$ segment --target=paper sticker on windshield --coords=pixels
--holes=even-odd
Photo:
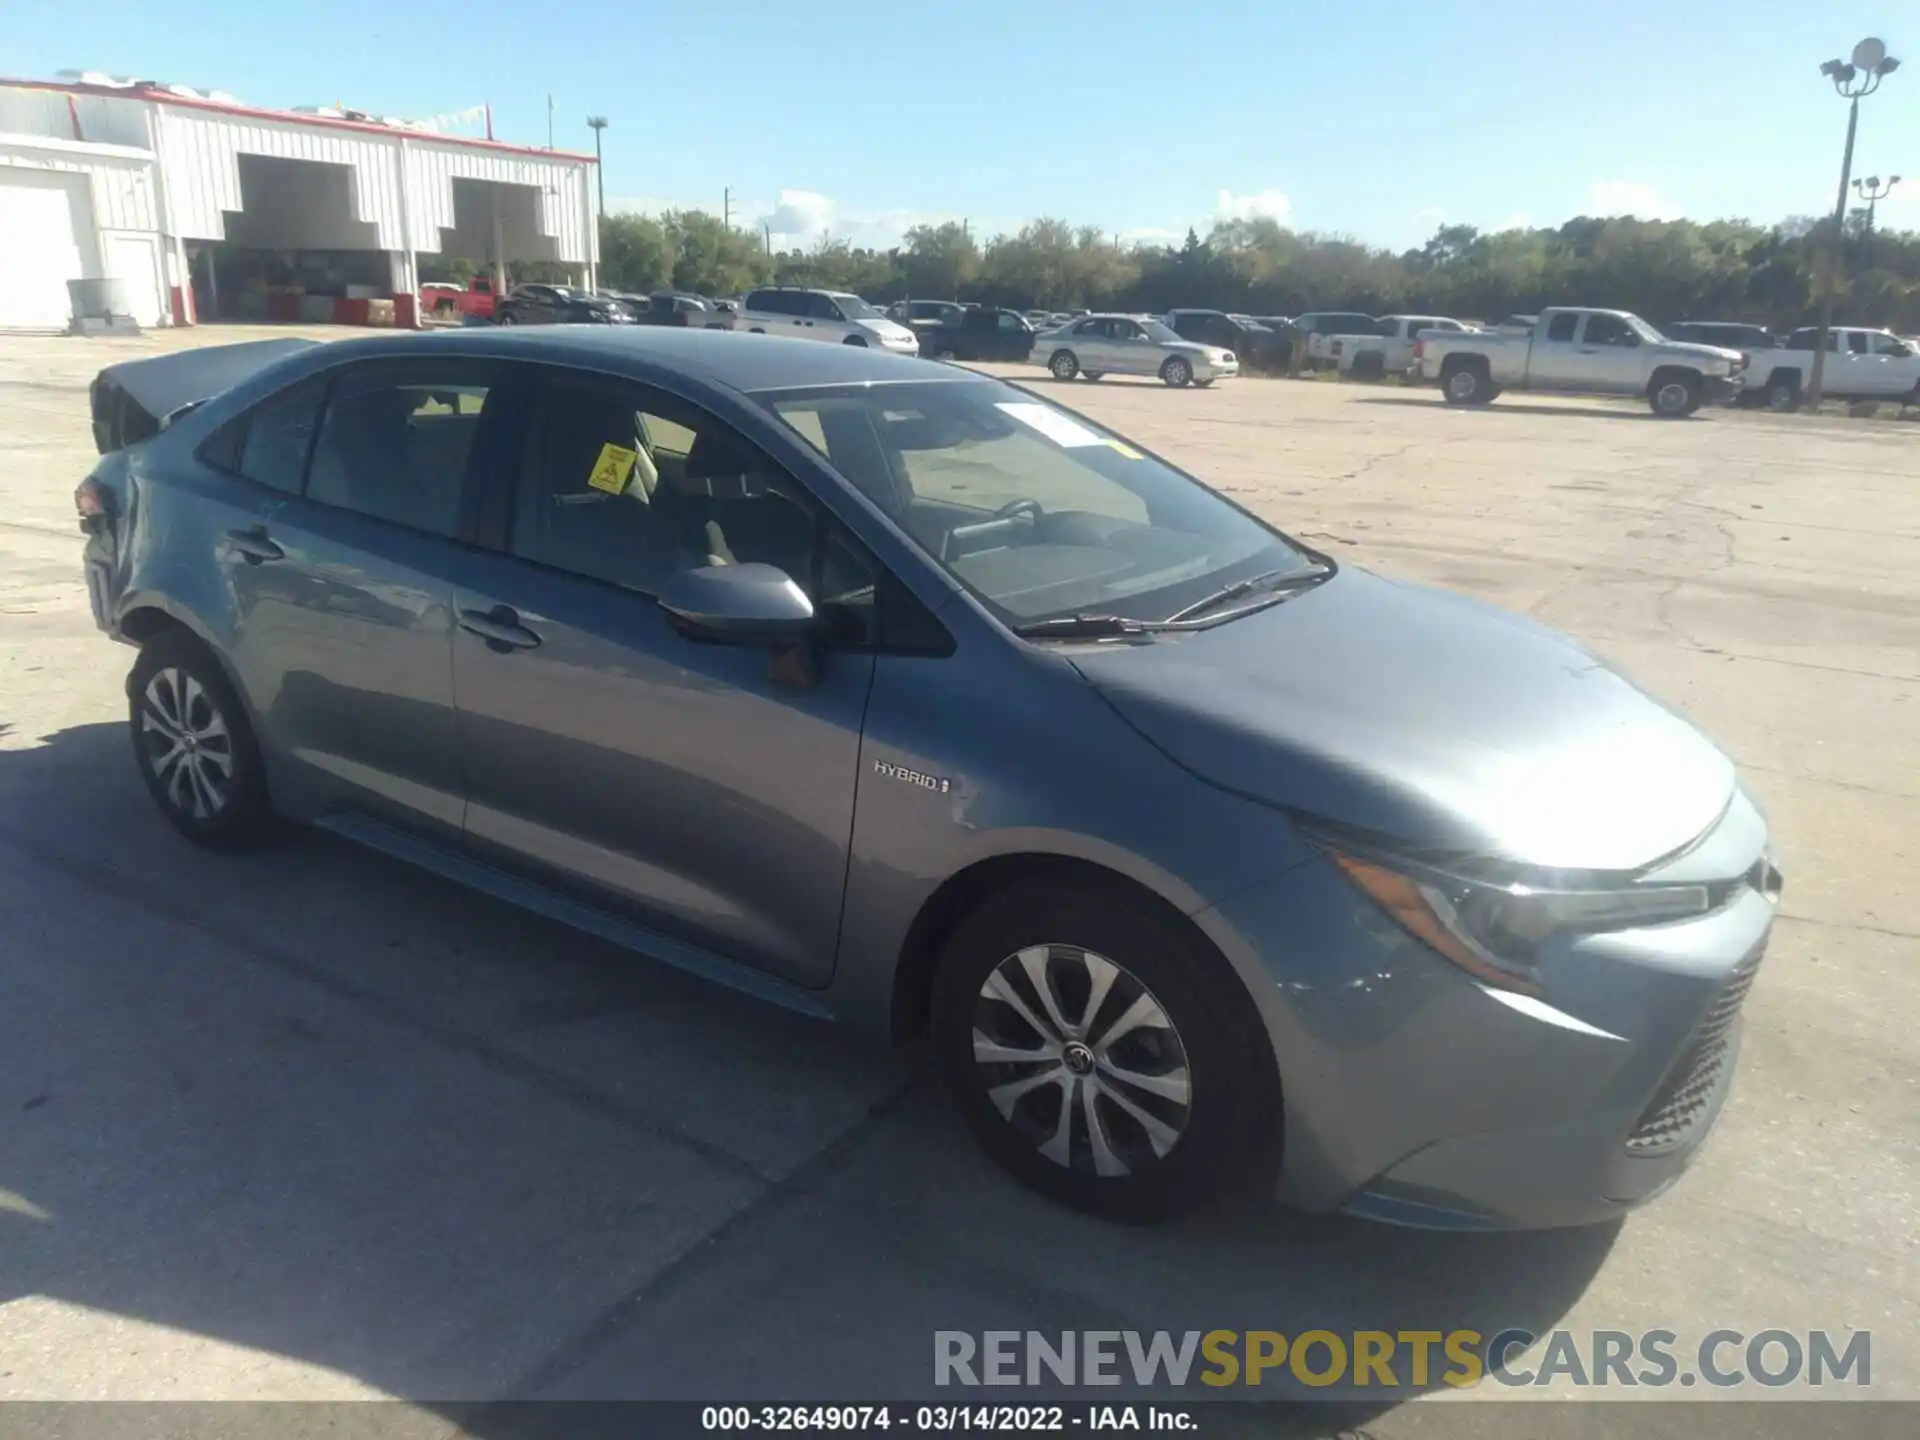
[[[1143,454],[1118,439],[1108,439],[1103,442],[1110,448],[1125,458],[1133,460],[1139,460],[1144,458]]]
[[[1038,403],[1008,402],[998,404],[997,408],[1062,446],[1073,448],[1104,444],[1102,437],[1067,415]]]
[[[638,459],[638,451],[608,442],[602,446],[587,483],[593,489],[616,495],[624,493]]]

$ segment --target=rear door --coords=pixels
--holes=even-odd
[[[1561,311],[1545,317],[1535,327],[1528,353],[1527,383],[1533,388],[1546,390],[1575,388],[1586,374],[1586,358],[1576,345],[1581,315],[1573,311]]]
[[[537,398],[520,435],[495,447],[482,547],[467,555],[455,601],[459,627],[453,647],[462,765],[468,779],[467,844],[479,854],[631,918],[656,936],[812,986],[831,976],[846,869],[863,718],[875,661],[867,642],[876,595],[872,564],[793,477],[717,417],[677,396],[622,378],[541,366]],[[801,683],[767,651],[701,643],[679,634],[651,597],[665,574],[682,567],[752,562],[775,564],[804,586],[837,629],[813,683]]]
[[[285,798],[307,813],[354,812],[457,840],[463,807],[452,706],[453,583],[472,516],[468,471],[494,413],[496,366],[458,356],[360,362],[265,404],[210,442],[208,453],[229,460],[244,474],[286,476],[285,493],[264,498],[253,524],[229,531],[224,560],[239,622],[229,652],[257,711],[268,747],[286,763]]]

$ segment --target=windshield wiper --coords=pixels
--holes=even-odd
[[[1183,608],[1161,623],[1176,624],[1189,620],[1224,603],[1258,590],[1270,590],[1279,595],[1317,583],[1332,572],[1332,567],[1324,564],[1315,564],[1306,569],[1294,568],[1271,571],[1234,582]]]
[[[1167,622],[1149,622],[1113,614],[1096,613],[1059,616],[1032,622],[1015,628],[1014,633],[1024,638],[1043,639],[1100,638],[1151,633],[1169,628]]]

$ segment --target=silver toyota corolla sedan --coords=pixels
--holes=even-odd
[[[1172,387],[1209,386],[1216,380],[1239,375],[1239,360],[1233,351],[1184,339],[1162,321],[1149,316],[1092,314],[1037,337],[1029,359],[1046,367],[1057,380],[1070,381],[1080,376],[1096,381],[1107,373],[1156,376]]]
[[[1294,1206],[1430,1227],[1552,1226],[1605,1220],[1670,1185],[1712,1128],[1733,1076],[1740,1015],[1780,893],[1764,820],[1725,756],[1683,719],[1553,631],[1466,599],[1335,564],[1123,437],[1001,381],[875,351],[705,330],[552,328],[223,347],[114,366],[92,388],[100,464],[76,491],[90,596],[101,628],[138,649],[127,685],[134,760],[156,804],[187,838],[218,847],[253,841],[274,815],[311,823],[727,985],[894,1041],[926,1030],[959,1108],[989,1154],[1029,1185],[1087,1211],[1134,1220],[1171,1215],[1227,1185],[1268,1184]]]

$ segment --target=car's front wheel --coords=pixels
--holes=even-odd
[[[235,847],[259,836],[271,814],[260,755],[245,710],[218,663],[200,642],[184,632],[172,631],[152,639],[141,651],[128,682],[131,736],[142,780],[165,817],[190,840],[213,847]]]
[[[933,995],[933,1036],[946,1083],[981,1145],[1012,1174],[1037,1191],[1082,1210],[1116,1220],[1144,1223],[1174,1216],[1207,1200],[1246,1167],[1278,1152],[1278,1084],[1269,1048],[1244,990],[1222,959],[1173,917],[1117,889],[1023,885],[992,896],[961,923],[945,948]]]
[[[1179,388],[1187,386],[1193,380],[1193,372],[1191,364],[1181,356],[1173,356],[1166,360],[1160,370],[1160,378],[1170,387]]]
[[[1079,362],[1070,350],[1060,350],[1052,356],[1048,367],[1055,379],[1063,382],[1073,380],[1080,370]]]

